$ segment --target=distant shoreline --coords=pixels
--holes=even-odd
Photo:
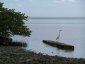
[[[29,17],[29,19],[85,19],[85,17]]]

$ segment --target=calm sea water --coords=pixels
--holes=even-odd
[[[33,51],[37,53],[41,53],[50,55],[54,56],[55,55],[66,57],[82,58],[85,58],[85,19],[29,19],[29,21],[26,21],[25,24],[27,26],[32,30],[32,34],[31,37],[29,37],[17,36],[17,35],[13,37],[13,39],[19,41],[23,41],[27,42],[28,46],[27,45],[26,49],[29,50]],[[69,51],[58,49],[57,47],[53,47],[45,44],[41,41],[45,39],[46,40],[56,40],[56,38],[58,35],[59,30],[62,30],[61,33],[59,41],[65,43],[70,44],[75,46],[75,47],[74,51]]]

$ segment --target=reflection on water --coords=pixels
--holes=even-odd
[[[51,56],[56,55],[57,55],[65,57],[74,57],[81,58],[85,58],[85,35],[84,37],[85,29],[85,19],[30,19],[29,22],[25,22],[26,25],[29,26],[32,31],[32,33],[31,37],[15,36],[12,38],[16,40],[21,40],[26,42],[28,43],[28,47],[25,49],[29,50],[34,51],[38,53],[40,52],[44,54],[53,55]],[[42,40],[56,40],[57,35],[58,37],[58,31],[61,30],[62,30],[61,35],[59,41],[64,43],[74,45],[75,47],[74,51],[67,51],[59,49],[55,47],[50,46],[43,43]]]

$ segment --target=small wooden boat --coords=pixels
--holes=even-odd
[[[74,46],[72,45],[62,43],[57,41],[47,40],[43,40],[43,43],[50,44],[48,45],[54,46],[60,49],[69,50],[74,50]]]

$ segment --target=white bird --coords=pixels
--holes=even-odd
[[[57,40],[59,40],[60,36],[60,32],[63,30],[59,30],[59,34],[56,39]]]

